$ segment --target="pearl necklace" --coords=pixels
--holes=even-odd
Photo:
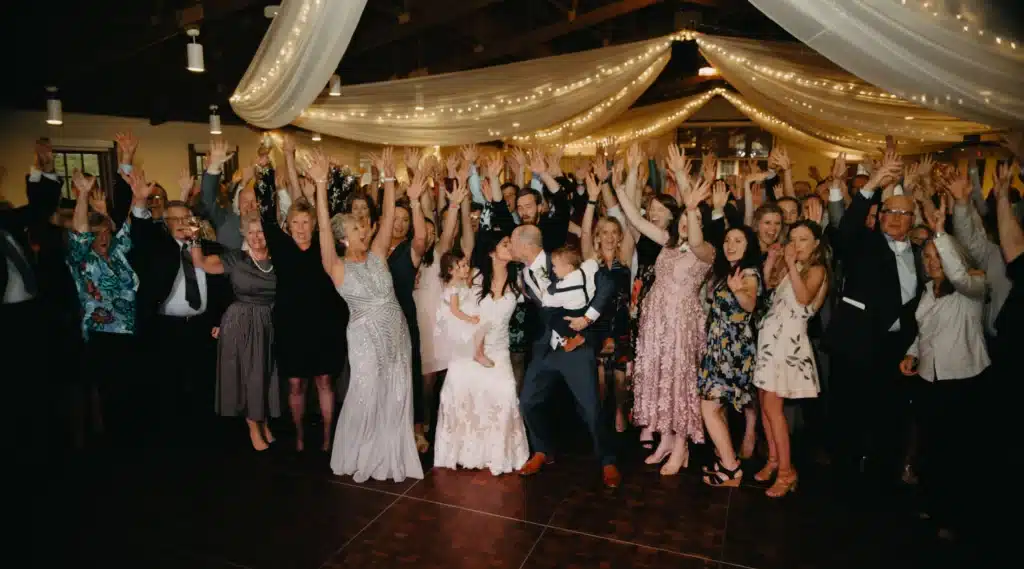
[[[255,259],[251,251],[252,250],[248,251],[250,257],[257,269],[264,273],[264,274],[268,274],[274,270],[272,263],[269,269],[264,269],[260,266],[259,261]]]

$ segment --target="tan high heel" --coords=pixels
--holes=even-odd
[[[771,498],[780,498],[797,490],[798,476],[795,470],[787,472],[779,472],[773,485],[766,491],[766,495]]]
[[[660,474],[663,476],[669,476],[676,475],[682,469],[688,468],[689,455],[688,446],[684,446],[684,451],[680,460],[676,461],[676,453],[672,451],[667,461],[660,470]]]
[[[754,479],[759,482],[769,482],[776,473],[779,467],[779,463],[770,461],[758,472],[754,475]]]

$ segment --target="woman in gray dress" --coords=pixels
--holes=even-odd
[[[251,442],[255,450],[264,451],[275,440],[267,424],[268,415],[275,418],[280,416],[280,394],[276,364],[273,352],[273,333],[272,316],[276,285],[276,277],[263,232],[259,211],[248,214],[241,219],[241,229],[248,251],[230,250],[221,255],[204,256],[200,246],[194,245],[191,249],[193,264],[209,274],[228,274],[233,289],[235,300],[227,309],[218,328],[213,332],[218,342],[217,382],[215,408],[220,415],[233,417],[244,414],[248,425]]]
[[[347,330],[348,348],[351,371],[348,389],[337,425],[331,458],[331,468],[336,475],[352,475],[356,483],[370,479],[403,481],[406,477],[423,478],[423,473],[414,438],[412,388],[412,349],[408,327],[396,298],[387,260],[395,215],[395,166],[391,148],[385,148],[381,156],[373,156],[374,164],[384,176],[383,210],[376,236],[370,243],[371,229],[367,222],[347,214],[329,215],[327,196],[328,158],[318,151],[313,156],[308,172],[317,185],[316,198],[322,262],[339,293],[349,305],[350,318]],[[408,190],[409,199],[415,202],[423,191],[422,179],[414,180]],[[336,242],[344,246],[344,257],[338,257]]]

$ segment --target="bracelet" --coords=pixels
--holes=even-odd
[[[382,183],[386,183],[390,182],[392,183],[396,181],[396,178],[394,177],[384,177],[386,178],[382,178],[381,181]]]
[[[598,201],[596,200],[588,200],[588,205],[592,205],[596,207],[598,205]]]

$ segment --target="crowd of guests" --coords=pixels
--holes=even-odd
[[[900,157],[891,138],[882,157],[852,166],[841,154],[826,177],[811,168],[804,182],[783,146],[723,177],[714,154],[701,155],[698,168],[676,145],[603,149],[595,159],[563,159],[561,149],[483,153],[469,145],[441,159],[412,149],[375,153],[368,185],[318,150],[299,153],[289,137],[283,143],[283,172],[276,171],[267,146],[231,180],[223,172],[231,157],[226,141],[213,140],[200,181],[183,172],[176,200],[134,164],[139,142],[130,134],[117,134],[118,177],[108,181],[73,172],[74,203],[62,208],[51,148],[41,139],[27,181],[28,205],[0,210],[2,314],[10,363],[22,388],[44,376],[72,383],[78,396],[70,407],[78,442],[84,445],[88,415],[119,445],[149,444],[153,437],[200,434],[210,414],[244,418],[252,447],[261,452],[276,441],[269,420],[279,417],[286,397],[300,452],[307,442],[305,407],[311,379],[322,415],[321,449],[330,452],[333,472],[356,480],[422,478],[420,455],[433,447],[435,466],[533,474],[554,460],[551,389],[563,381],[592,437],[606,486],[619,485],[614,435],[635,424],[648,457],[668,477],[689,466],[690,445],[710,439],[717,459],[702,468],[706,485],[735,486],[748,476],[767,485],[766,495],[776,499],[798,488],[790,435],[830,457],[837,475],[876,482],[879,488],[922,482],[930,514],[946,529],[969,517],[971,467],[953,448],[999,449],[1010,420],[984,411],[990,394],[1015,392],[1011,359],[1022,338],[1013,323],[1023,318],[1024,246],[1019,195],[1012,187],[1022,150],[1019,133],[1005,140],[1011,159],[999,165],[987,198],[974,163],[966,172],[928,157]],[[46,336],[51,358],[32,350]],[[339,375],[348,377],[344,393],[335,394]],[[730,409],[744,426],[732,430]]]

